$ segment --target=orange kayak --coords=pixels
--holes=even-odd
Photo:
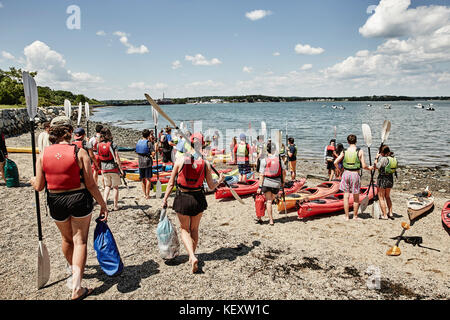
[[[331,195],[336,193],[339,191],[339,187],[340,181],[329,181],[321,183],[315,187],[305,188],[298,192],[296,192],[285,196],[287,210],[297,210],[302,202],[317,199]],[[281,198],[277,205],[278,212],[284,211],[284,202]]]

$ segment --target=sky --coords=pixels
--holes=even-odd
[[[114,99],[143,99],[145,91],[155,98],[167,97],[176,98],[212,95],[224,96],[260,94],[274,96],[335,96],[393,95],[426,96],[450,95],[450,0],[283,0],[108,0],[57,0],[0,0],[0,68],[4,70],[12,66],[29,71],[38,71],[36,81],[38,85],[80,93],[99,100]]]

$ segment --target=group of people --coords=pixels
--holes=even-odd
[[[105,222],[108,218],[107,199],[112,188],[114,195],[114,210],[119,210],[118,204],[119,188],[121,181],[121,160],[110,130],[102,125],[96,125],[95,135],[88,139],[83,128],[73,128],[71,119],[60,115],[44,125],[45,130],[38,138],[38,146],[40,153],[36,163],[36,175],[30,182],[35,190],[40,191],[46,189],[47,201],[51,217],[55,222],[62,236],[62,250],[72,274],[72,299],[83,299],[93,291],[81,286],[87,254],[87,241],[90,223],[95,200],[100,208],[100,219]],[[205,195],[204,181],[212,191],[226,180],[222,173],[214,180],[212,166],[206,159],[206,143],[203,134],[196,132],[192,134],[188,132],[186,136],[179,134],[172,136],[170,127],[155,136],[155,131],[146,129],[142,131],[142,137],[137,141],[135,150],[138,155],[139,173],[145,198],[149,199],[153,170],[154,158],[161,155],[163,164],[173,162],[173,167],[162,202],[162,207],[167,207],[169,198],[176,185],[176,192],[172,207],[176,214],[180,225],[182,241],[188,253],[192,272],[198,272],[198,259],[195,254],[198,243],[200,222],[204,211],[208,206]],[[377,181],[378,194],[384,219],[392,216],[392,202],[390,198],[390,191],[393,186],[393,175],[397,166],[396,160],[388,146],[384,145],[380,149],[373,166],[367,166],[364,157],[364,152],[356,146],[356,135],[347,136],[348,148],[343,150],[326,147],[328,169],[328,156],[333,157],[332,163],[335,169],[342,165],[342,171],[335,175],[340,180],[340,190],[345,193],[344,199],[345,217],[349,218],[348,198],[353,193],[354,201],[353,209],[355,220],[358,212],[360,189],[360,169],[380,171]],[[234,144],[232,151],[239,169],[240,178],[245,179],[254,164],[255,171],[259,173],[259,184],[258,193],[266,196],[269,225],[274,226],[272,210],[272,203],[284,186],[288,170],[292,181],[296,179],[297,148],[292,137],[288,139],[288,146],[279,150],[271,140],[264,142],[264,137],[258,137],[256,164],[250,163],[249,156],[252,150],[246,139],[245,134],[240,134],[238,143]],[[0,166],[7,155],[3,135],[0,141]],[[100,171],[103,178],[104,192],[102,196],[98,184],[98,175]],[[330,146],[334,147],[335,141],[331,140]],[[261,223],[260,217],[257,222]]]

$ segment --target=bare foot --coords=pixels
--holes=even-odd
[[[349,220],[349,217],[348,216],[344,216],[344,220],[347,221]]]
[[[199,259],[195,258],[196,259],[191,261],[192,267],[192,273],[196,273],[198,270],[198,260]]]
[[[94,289],[84,288],[79,288],[81,289],[77,290],[76,295],[72,294],[72,300],[82,300],[84,299],[92,293]]]
[[[388,220],[388,216],[383,215],[383,216],[380,217],[380,219],[384,220]]]
[[[353,220],[358,220],[358,216],[356,215],[354,215]]]

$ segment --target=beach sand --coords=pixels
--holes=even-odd
[[[99,266],[93,246],[93,234],[100,207],[95,206],[89,233],[88,254],[83,285],[96,289],[87,299],[137,299],[230,299],[305,299],[309,300],[326,299],[344,300],[349,299],[450,299],[450,247],[449,234],[441,224],[440,213],[450,190],[448,172],[438,172],[433,180],[430,174],[421,179],[420,172],[432,172],[427,169],[402,168],[392,192],[395,220],[376,220],[370,217],[370,205],[358,220],[345,221],[343,213],[301,221],[297,219],[297,213],[279,214],[273,205],[275,226],[269,227],[267,213],[261,226],[256,222],[253,197],[244,198],[245,206],[234,200],[216,200],[213,194],[207,195],[208,207],[201,220],[197,253],[200,263],[200,274],[191,274],[187,254],[181,243],[180,256],[168,263],[160,258],[157,244],[156,229],[161,199],[144,199],[140,183],[128,181],[129,191],[123,184],[120,188],[120,211],[110,212],[108,222],[118,245],[124,265],[123,273],[115,277],[107,277]],[[63,299],[70,299],[70,291],[66,285],[66,262],[62,254],[60,233],[45,209],[45,195],[41,192],[41,210],[44,241],[50,254],[51,274],[47,286],[37,291],[36,284],[38,240],[34,193],[29,183],[32,172],[32,155],[14,153],[9,156],[18,165],[21,184],[20,188],[6,188],[4,183],[0,182],[0,247],[0,299]],[[401,255],[396,257],[387,256],[386,251],[396,242],[390,238],[401,234],[401,221],[409,222],[406,210],[406,199],[428,183],[435,197],[435,209],[414,223],[405,235],[423,236],[423,246],[440,250],[427,249],[400,242]],[[301,155],[297,165],[299,177],[308,177],[307,186],[314,186],[323,181],[316,176],[326,176],[325,164],[318,160],[303,160]],[[29,134],[7,139],[7,146],[29,146]],[[169,217],[179,229],[175,214],[169,209]],[[372,278],[379,278],[379,288],[373,288]],[[366,170],[362,180],[367,184],[370,174]],[[125,157],[135,157],[132,153],[120,153]],[[112,196],[107,205],[112,209]],[[168,206],[174,202],[171,195]]]

